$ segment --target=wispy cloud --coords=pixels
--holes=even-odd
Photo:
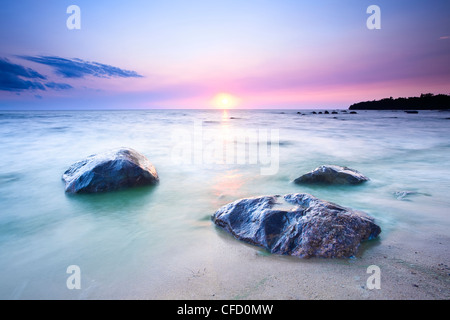
[[[53,56],[16,56],[17,57],[29,61],[49,66],[53,68],[56,74],[64,78],[77,79],[89,76],[104,78],[118,77],[125,78],[138,78],[142,76],[135,72],[96,62],[89,62],[77,58],[69,59]],[[59,91],[73,89],[71,84],[49,81],[48,77],[32,69],[10,61],[8,58],[0,58],[0,90],[3,91],[17,92],[29,90],[40,90],[45,91],[48,89]]]
[[[116,67],[96,62],[91,62],[76,58],[70,59],[54,56],[19,56],[20,58],[37,63],[49,66],[53,68],[57,74],[67,78],[83,78],[86,76],[91,76],[103,78],[116,77],[130,78],[131,77],[143,77],[137,73],[138,72],[126,70]]]
[[[71,85],[64,83],[50,82],[46,82],[43,80],[47,80],[47,77],[32,69],[15,63],[10,62],[7,58],[0,58],[0,90],[4,91],[17,92],[29,90],[39,90],[46,91],[46,88],[57,90],[63,90],[72,89]]]
[[[45,86],[39,81],[44,80],[47,78],[45,76],[30,68],[25,67],[17,64],[11,63],[8,59],[4,58],[0,58],[0,90],[6,91],[10,91],[14,92],[26,90],[46,90]]]
[[[61,83],[49,82],[44,85],[48,88],[56,90],[64,90],[70,89],[74,88],[70,85],[65,83]]]
[[[438,39],[443,40],[450,39],[450,36],[442,36]]]

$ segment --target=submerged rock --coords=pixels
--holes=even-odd
[[[314,257],[337,258],[351,257],[355,255],[361,242],[375,238],[380,234],[381,230],[379,226],[374,223],[374,219],[363,212],[343,207],[333,203],[318,199],[308,194],[298,194],[276,195],[242,199],[226,205],[216,211],[212,218],[214,223],[232,234],[238,239],[248,243],[262,247],[274,254],[289,255],[305,258]]]
[[[416,191],[396,191],[395,193],[394,191],[394,196],[399,200],[409,200],[405,198],[407,198],[410,196],[420,195],[427,196],[431,196],[430,194],[418,192]]]
[[[314,170],[294,180],[295,183],[300,184],[313,184],[317,183],[330,184],[358,184],[370,180],[370,179],[359,172],[353,169],[347,167],[343,167],[335,165],[322,165]]]
[[[66,182],[65,191],[69,193],[93,193],[118,190],[132,187],[156,184],[160,181],[155,168],[145,156],[130,148],[121,148],[103,153],[89,156],[85,159],[75,163],[63,174],[62,179]]]

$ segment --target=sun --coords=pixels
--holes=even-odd
[[[216,108],[227,109],[236,107],[238,104],[238,98],[228,93],[220,93],[215,95],[212,101],[212,105]]]

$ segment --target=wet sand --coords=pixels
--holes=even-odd
[[[167,265],[167,273],[156,282],[150,280],[141,294],[125,297],[135,299],[200,299],[204,300],[221,299],[251,300],[266,299],[272,300],[347,299],[353,300],[368,299],[450,299],[450,273],[448,248],[450,237],[440,234],[428,236],[412,235],[402,231],[390,233],[388,236],[363,244],[357,257],[349,259],[307,259],[270,255],[254,247],[236,240],[221,230],[215,229],[217,240],[211,239],[211,241],[185,251],[185,257],[178,257]],[[366,283],[369,276],[366,269],[370,265],[378,265],[381,271],[381,288],[369,290]],[[179,259],[184,259],[182,265]]]

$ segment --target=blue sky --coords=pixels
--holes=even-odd
[[[2,3],[0,18],[1,60],[3,84],[0,88],[0,109],[28,109],[124,108],[204,108],[217,107],[215,97],[225,94],[240,102],[233,107],[246,108],[300,108],[345,107],[354,102],[393,96],[419,95],[423,92],[450,93],[450,1],[368,1],[354,0],[332,1],[268,0],[188,1],[70,1],[52,0],[28,1],[19,0]],[[81,10],[81,30],[70,30],[66,28],[67,6],[77,4]],[[381,30],[368,30],[366,8],[373,3],[381,8]],[[21,80],[22,89],[16,88]]]

